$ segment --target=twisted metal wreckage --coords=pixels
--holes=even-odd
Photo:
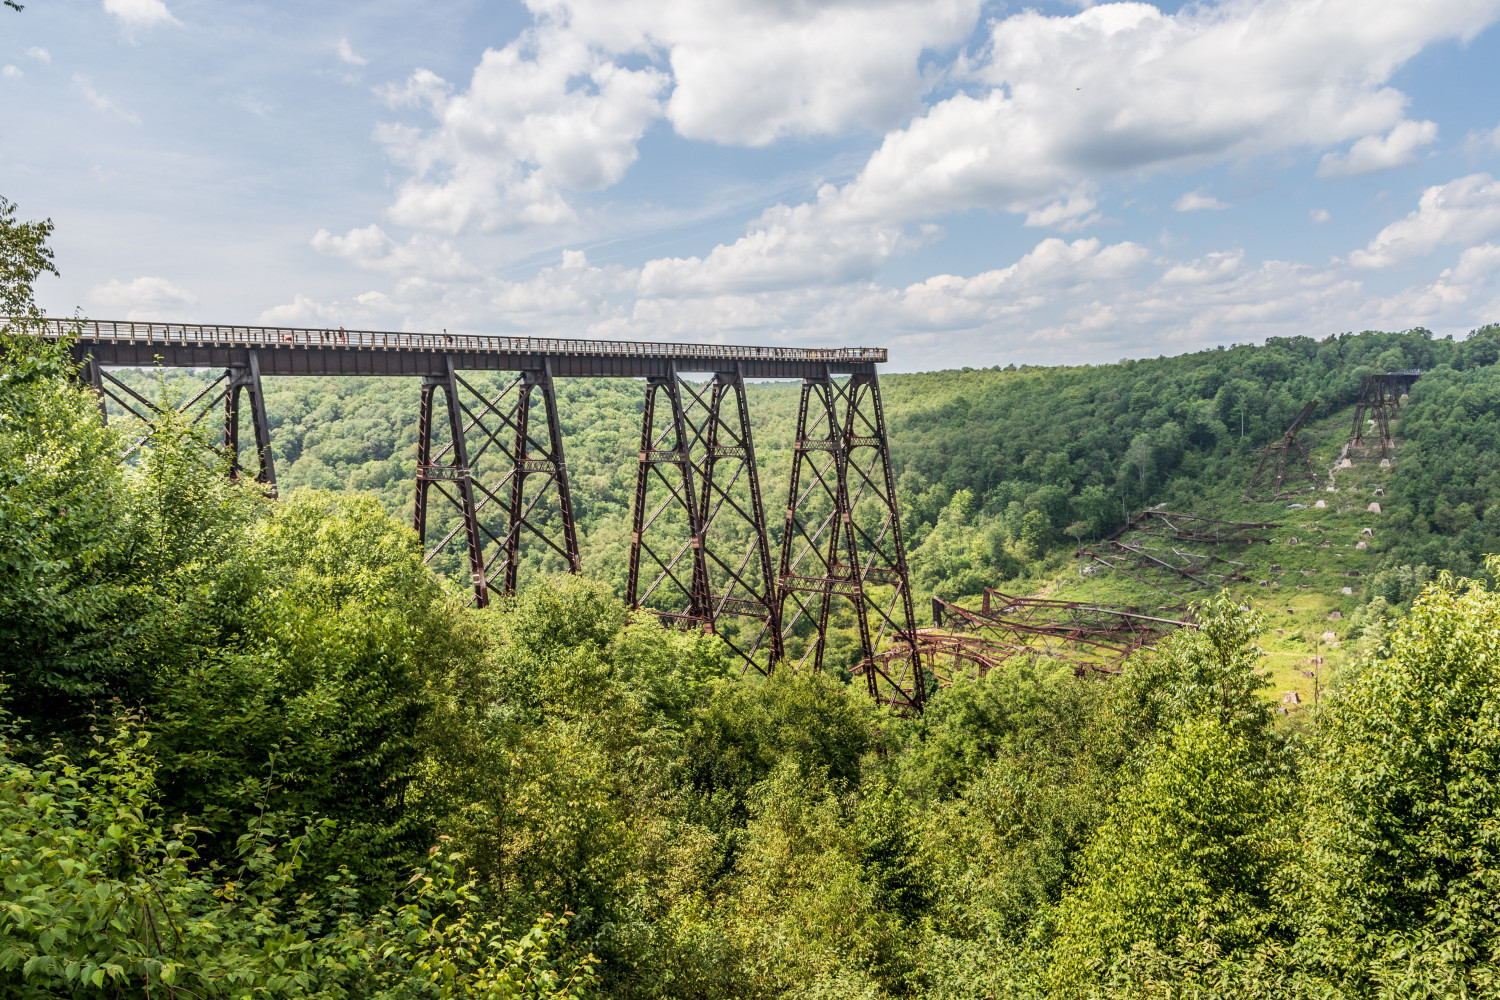
[[[919,641],[940,686],[948,686],[961,675],[978,677],[1017,655],[1040,655],[1071,662],[1080,677],[1089,672],[1117,675],[1130,655],[1152,647],[1180,628],[1196,627],[1189,617],[1175,618],[1148,614],[1139,607],[1010,595],[986,587],[979,610],[965,608],[937,597],[932,598],[933,629],[919,630]],[[1184,608],[1155,609],[1163,612],[1184,613]]]
[[[1141,512],[1093,549],[1080,549],[1079,556],[1090,561],[1085,565],[1122,574],[1170,596],[1179,597],[1185,592],[1246,580],[1244,564],[1221,553],[1259,543],[1270,544],[1271,538],[1255,533],[1278,528],[1278,522],[1239,522],[1154,509]]]

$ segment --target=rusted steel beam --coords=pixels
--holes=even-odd
[[[431,563],[458,531],[464,533],[475,605],[482,608],[488,605],[489,598],[483,550],[455,371],[450,360],[443,375],[424,376],[420,395],[418,461],[416,475],[415,528],[425,548],[432,489],[458,512],[461,525],[424,555],[424,563]],[[448,426],[448,444],[433,455],[434,401],[438,391],[442,393]]]
[[[778,578],[783,634],[804,644],[798,662],[824,667],[830,608],[839,597],[853,605],[860,659],[849,666],[852,674],[865,677],[870,696],[905,712],[921,712],[927,685],[918,639],[888,444],[888,435],[876,377],[856,375],[844,381],[827,372],[803,380]],[[876,659],[888,644],[906,654]]]
[[[224,448],[230,459],[230,479],[238,480],[244,470],[240,463],[238,433],[241,414],[241,395],[248,395],[251,420],[258,466],[256,481],[266,487],[273,496],[276,491],[276,476],[269,427],[260,375],[257,352],[251,351],[246,365],[232,367],[228,370],[229,390],[225,398]]]
[[[1368,420],[1374,420],[1380,441],[1382,458],[1389,458],[1395,449],[1390,419],[1400,413],[1400,398],[1423,373],[1417,369],[1396,372],[1366,376],[1361,387],[1361,393],[1355,408],[1350,439],[1345,448],[1344,455],[1353,447],[1365,447],[1365,425]]]
[[[680,378],[648,382],[631,541],[631,570],[627,586],[629,603],[654,609],[667,622],[715,631],[746,668],[769,674],[783,651],[773,568],[744,381],[735,364],[704,383]],[[671,417],[655,432],[657,407],[671,406]],[[654,580],[643,587],[642,566],[654,571]]]
[[[579,573],[581,564],[551,374],[545,370],[524,372],[509,380],[493,395],[454,373],[453,385],[461,427],[436,454],[431,451],[431,402],[426,399],[425,422],[419,429],[419,441],[428,442],[426,452],[419,443],[419,513],[427,507],[427,496],[421,484],[424,475],[437,489],[459,516],[457,523],[425,554],[429,562],[462,533],[467,544],[472,531],[484,593],[514,593],[519,585],[519,569],[526,538],[556,556],[566,572]],[[467,482],[473,494],[473,517],[468,516],[455,484]],[[547,433],[536,432],[531,409],[540,404]],[[458,474],[460,446],[468,475]],[[497,470],[481,479],[479,468]],[[481,587],[476,583],[476,604]]]
[[[167,367],[224,368],[243,361],[247,350],[261,350],[263,370],[269,375],[443,375],[445,358],[458,370],[539,371],[549,362],[554,377],[665,377],[676,372],[714,372],[736,368],[745,378],[802,378],[825,372],[872,374],[888,357],[883,348],[797,348],[639,342],[456,334],[59,319],[48,319],[44,335],[53,339],[71,338],[75,355],[93,354],[105,367],[151,367],[159,362]]]
[[[713,628],[713,618],[704,545],[704,520],[691,451],[693,441],[683,405],[681,384],[674,369],[668,376],[647,379],[638,461],[627,584],[627,603],[632,607],[661,607],[662,618],[681,625]],[[646,587],[641,587],[643,556],[649,561],[647,568],[654,578]]]

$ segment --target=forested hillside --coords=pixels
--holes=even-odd
[[[601,579],[536,575],[520,596],[474,611],[460,588],[428,571],[402,508],[410,410],[395,391],[357,411],[351,383],[278,387],[279,439],[291,478],[334,477],[271,499],[209,462],[185,421],[170,416],[136,462],[121,464],[126,428],[104,426],[65,349],[36,337],[30,282],[50,266],[46,225],[21,223],[0,203],[4,327],[0,358],[0,992],[15,997],[501,998],[855,998],[1476,997],[1500,989],[1500,596],[1482,579],[1425,579],[1441,561],[1500,574],[1493,548],[1494,330],[1460,343],[1386,334],[1248,348],[1104,368],[908,376],[887,383],[919,573],[954,592],[1017,574],[1062,574],[1072,547],[1145,502],[1227,503],[1248,454],[1305,395],[1344,392],[1365,366],[1422,365],[1394,468],[1337,480],[1340,499],[1378,475],[1404,530],[1373,535],[1389,563],[1369,584],[1392,589],[1385,615],[1321,700],[1290,716],[1273,710],[1261,641],[1276,625],[1237,594],[1202,595],[1196,621],[1112,678],[1032,655],[936,692],[923,716],[895,717],[831,671],[739,676],[712,635],[673,631],[619,603],[611,566],[632,446],[630,385],[574,384],[570,437]],[[1291,513],[1342,544],[1265,547],[1290,570],[1354,555],[1357,504]],[[781,386],[758,392],[771,470],[794,396]],[[1312,428],[1336,452],[1338,411]]]
[[[1348,417],[1366,374],[1402,369],[1424,369],[1396,428],[1404,447],[1376,547],[1379,563],[1483,574],[1482,554],[1500,550],[1500,483],[1496,444],[1500,429],[1500,327],[1486,327],[1465,340],[1437,339],[1423,331],[1302,338],[1101,366],[973,370],[886,376],[882,382],[907,543],[917,592],[958,598],[1021,578],[1033,584],[1057,571],[1066,552],[1116,529],[1128,514],[1158,503],[1209,513],[1233,511],[1265,444],[1277,438],[1310,399],[1320,404],[1303,439],[1316,450],[1323,471],[1349,436]],[[281,484],[374,495],[398,520],[411,517],[418,386],[408,378],[268,379],[268,410]],[[587,572],[622,593],[643,389],[631,380],[560,379],[558,396]],[[775,511],[784,503],[799,390],[793,383],[751,385],[751,407],[766,507]],[[535,545],[530,570],[556,572],[562,565]],[[498,388],[499,378],[475,373],[475,387]],[[1251,512],[1258,520],[1276,515],[1270,507]],[[466,574],[455,556],[447,568]],[[497,465],[480,471],[499,478]]]

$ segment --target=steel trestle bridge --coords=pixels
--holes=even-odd
[[[276,478],[262,376],[403,375],[421,380],[414,522],[428,562],[450,546],[466,555],[477,606],[488,605],[492,592],[514,593],[523,548],[547,548],[574,574],[582,568],[554,381],[557,377],[621,377],[645,380],[631,529],[627,601],[636,608],[648,603],[666,622],[718,632],[748,667],[767,672],[788,655],[788,640],[802,643],[799,663],[824,664],[831,610],[840,599],[851,605],[860,647],[854,673],[864,676],[870,695],[902,711],[921,711],[925,684],[876,365],[888,360],[882,348],[790,348],[222,325],[50,319],[44,335],[69,341],[82,377],[100,394],[143,420],[147,431],[131,451],[149,441],[163,410],[111,374],[110,369],[162,366],[222,371],[212,384],[179,408],[199,420],[223,402],[222,447],[234,477],[242,475],[238,430],[245,403],[255,439],[256,480],[274,491]],[[802,380],[789,488],[779,549],[774,552],[759,481],[745,379]],[[464,372],[510,372],[499,392],[477,389]],[[457,525],[438,540],[434,508],[445,510]]]

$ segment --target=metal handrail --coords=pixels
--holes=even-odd
[[[766,360],[885,363],[888,355],[885,348],[795,348],[496,336],[464,334],[407,333],[358,330],[64,319],[47,318],[42,335],[54,339],[75,334],[82,341],[97,342],[218,347],[310,348],[315,347],[378,350],[475,351],[494,353],[730,360]]]

